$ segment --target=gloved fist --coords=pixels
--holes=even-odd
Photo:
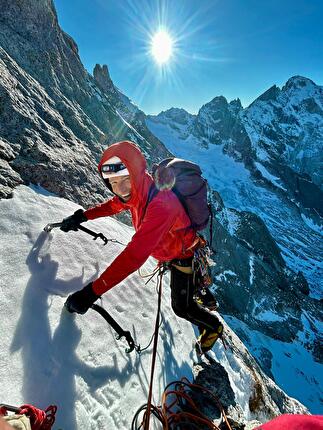
[[[87,219],[84,213],[83,209],[79,209],[72,215],[68,217],[63,219],[62,224],[60,228],[62,231],[67,232],[72,230],[77,231],[78,228],[81,223],[87,221]]]
[[[92,282],[85,287],[81,290],[74,293],[69,296],[68,297],[65,303],[65,306],[69,312],[73,313],[74,312],[81,314],[85,314],[87,311],[100,296],[97,296],[94,292],[92,288]]]

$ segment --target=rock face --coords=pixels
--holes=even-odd
[[[309,79],[299,76],[294,76],[288,80],[281,90],[274,86],[257,99],[246,109],[241,114],[241,119],[251,140],[253,149],[256,153],[256,158],[259,162],[258,169],[261,173],[261,165],[265,167],[272,175],[279,178],[290,198],[296,200],[302,207],[314,210],[322,216],[323,212],[322,200],[323,178],[320,166],[323,160],[322,152],[323,136],[323,87],[317,85]]]
[[[122,139],[130,139],[140,144],[149,161],[163,158],[169,154],[165,148],[150,132],[145,125],[143,114],[118,90],[114,86],[109,76],[107,66],[95,66],[94,78],[86,72],[79,58],[77,46],[73,39],[60,29],[55,9],[52,1],[28,0],[24,2],[1,0],[0,35],[0,133],[5,151],[1,150],[2,155],[0,180],[2,197],[9,196],[15,184],[22,182],[38,183],[52,192],[88,206],[108,195],[105,187],[98,178],[96,165],[103,151],[109,144]]]
[[[105,92],[115,92],[116,94],[113,83],[110,77],[107,65],[103,65],[102,67],[98,64],[97,63],[93,71],[93,76],[96,83],[101,90]]]
[[[308,410],[296,400],[289,397],[267,376],[236,335],[225,325],[227,349],[223,353],[223,346],[218,345],[215,361],[213,353],[210,353],[199,362],[194,365],[193,372],[195,383],[203,386],[219,399],[229,419],[233,429],[244,429],[250,420],[256,420],[261,423],[281,414],[288,413],[295,414],[300,413],[307,414]],[[194,399],[200,407],[201,412],[211,418],[219,425],[218,421],[220,417],[218,408],[211,402],[209,397],[203,395]],[[234,373],[243,362],[239,377]]]

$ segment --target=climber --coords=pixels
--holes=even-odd
[[[100,296],[108,291],[138,269],[151,255],[161,263],[167,262],[171,268],[171,304],[176,315],[187,320],[198,327],[200,334],[198,341],[202,353],[211,349],[216,341],[222,334],[223,326],[216,316],[208,311],[194,300],[194,275],[192,269],[192,259],[195,251],[202,243],[200,238],[194,229],[190,228],[190,220],[177,196],[169,189],[159,191],[150,202],[149,193],[154,183],[152,176],[146,171],[146,161],[142,153],[134,143],[126,141],[113,144],[104,152],[98,167],[100,175],[106,185],[115,196],[103,203],[84,211],[80,209],[70,216],[63,220],[61,228],[64,232],[76,230],[81,223],[101,217],[113,215],[125,210],[130,210],[135,231],[131,241],[98,278],[80,290],[69,296],[66,302],[66,306],[69,311],[84,314]]]

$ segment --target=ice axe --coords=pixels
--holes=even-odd
[[[103,233],[97,233],[81,225],[80,224],[77,228],[77,230],[80,230],[90,235],[94,238],[93,240],[100,238],[104,243],[105,246],[108,242],[108,241],[112,241],[114,240],[107,239],[106,236],[103,235]],[[50,223],[45,226],[43,230],[48,233],[54,228],[61,227],[62,223],[63,222],[59,222],[57,223]]]
[[[130,332],[128,331],[123,330],[119,324],[117,322],[102,306],[96,304],[92,304],[91,308],[100,314],[111,327],[116,331],[117,335],[116,339],[119,340],[124,336],[129,346],[130,347],[125,350],[127,354],[128,353],[132,352],[134,350],[139,353],[141,352],[140,347],[140,345],[136,345],[134,341]]]

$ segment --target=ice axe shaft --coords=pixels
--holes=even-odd
[[[102,234],[104,233],[97,233],[81,225],[80,224],[77,228],[77,230],[80,230],[92,236],[94,239],[95,240],[99,238],[104,242],[104,246],[105,245],[108,243],[108,239]],[[56,223],[51,223],[47,224],[44,228],[44,231],[48,233],[54,228],[61,227],[62,223],[63,222],[60,222]]]
[[[128,331],[123,330],[122,328],[117,322],[102,306],[96,304],[92,304],[92,309],[99,313],[111,327],[115,330],[118,335],[117,340],[118,338],[118,340],[125,336],[126,341],[128,342],[129,348],[126,349],[126,352],[129,353],[133,351],[134,349],[138,352],[140,349],[140,347],[136,345],[132,337],[130,332]]]

